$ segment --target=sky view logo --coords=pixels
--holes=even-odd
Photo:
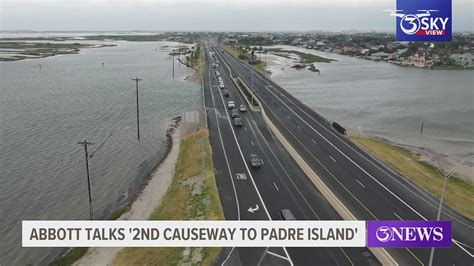
[[[452,12],[452,0],[397,0],[397,10],[392,11],[391,15],[396,17],[396,41],[451,41],[452,37],[452,24],[451,20]]]
[[[367,242],[368,247],[451,247],[452,232],[451,221],[368,221],[367,226],[368,241]]]

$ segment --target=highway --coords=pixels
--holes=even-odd
[[[248,87],[252,87],[270,119],[315,172],[331,190],[358,219],[363,220],[435,220],[438,200],[419,188],[375,158],[368,154],[339,133],[322,117],[296,99],[285,90],[272,81],[236,59],[219,47],[215,49],[225,67],[221,73],[225,71],[244,80]],[[444,249],[436,249],[434,265],[473,265],[473,222],[463,217],[447,207],[443,208],[442,219],[453,221],[453,241],[452,248]],[[429,248],[406,249],[388,249],[389,253],[402,265],[419,265],[428,264],[429,254]]]
[[[236,87],[222,65],[216,69],[220,71],[226,88],[230,93],[230,97],[225,97],[219,87],[215,70],[210,66],[209,49],[205,44],[206,64],[203,82],[204,96],[214,165],[217,184],[226,220],[274,220],[279,219],[279,212],[283,209],[290,209],[298,220],[341,220],[341,218],[322,195],[318,191],[267,127],[260,114],[252,111],[240,112],[243,126],[238,128],[233,125],[227,103],[230,99],[238,106],[247,103]],[[367,248],[282,248],[236,248],[226,250],[226,254],[222,258],[222,264],[227,265],[306,265],[310,264],[329,265],[380,265],[377,260]],[[251,169],[248,162],[250,153],[257,154],[261,159],[262,167],[258,169]]]

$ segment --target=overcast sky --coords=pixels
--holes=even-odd
[[[333,31],[348,30],[358,30],[395,31],[394,19],[385,10],[395,10],[395,0],[295,0],[291,1],[271,0],[120,0],[0,0],[1,30],[41,30],[62,31],[66,30],[109,31],[145,30],[154,31],[286,31],[309,30],[329,30]],[[468,31],[473,31],[474,0],[453,0],[453,30],[457,32]]]

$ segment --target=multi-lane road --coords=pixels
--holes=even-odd
[[[226,219],[251,220],[264,220],[277,219],[280,209],[290,209],[298,220],[338,220],[342,219],[315,187],[267,127],[260,113],[249,111],[241,114],[243,125],[240,129],[233,126],[227,103],[230,99],[238,105],[248,103],[229,75],[241,78],[248,86],[252,87],[267,115],[292,146],[313,170],[358,220],[431,220],[436,216],[436,200],[363,151],[339,134],[322,118],[301,103],[276,84],[213,44],[213,48],[205,44],[206,68],[204,79],[204,95],[217,181]],[[372,253],[364,248],[286,248],[270,249],[237,248],[230,250],[224,260],[228,263],[240,263],[245,265],[266,264],[320,264],[365,265],[378,263]],[[472,235],[473,223],[449,209],[445,209],[443,218],[453,220],[453,248],[436,250],[435,265],[472,265]],[[428,263],[429,249],[390,249],[388,253],[401,264],[419,265]],[[251,153],[259,154],[264,166],[257,170],[249,169],[248,158]],[[219,71],[230,96],[226,98],[219,88],[215,70]],[[219,61],[221,65],[214,70],[209,63]],[[214,52],[214,56],[209,56],[209,51]]]
[[[262,117],[257,113],[250,111],[240,113],[244,125],[240,128],[234,127],[227,104],[231,100],[235,102],[236,106],[247,103],[233,83],[228,74],[222,66],[218,68],[226,88],[231,94],[226,98],[218,87],[218,81],[213,68],[208,63],[204,77],[204,96],[211,142],[215,172],[220,195],[224,210],[226,219],[237,220],[270,220],[279,219],[279,212],[283,209],[290,209],[297,219],[306,220],[340,220],[341,218],[315,188],[289,155],[266,127]],[[379,264],[372,254],[365,248],[271,248],[267,250],[263,248],[238,248],[230,250],[225,258],[227,264],[255,265],[259,263],[265,265],[305,265],[309,263],[331,265],[375,265]],[[251,169],[248,162],[250,153],[257,154],[261,159],[263,166],[259,169]],[[210,61],[208,50],[206,45],[206,62]]]

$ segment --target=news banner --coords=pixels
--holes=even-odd
[[[241,247],[451,247],[451,221],[22,221],[22,247],[232,247],[236,246]]]

